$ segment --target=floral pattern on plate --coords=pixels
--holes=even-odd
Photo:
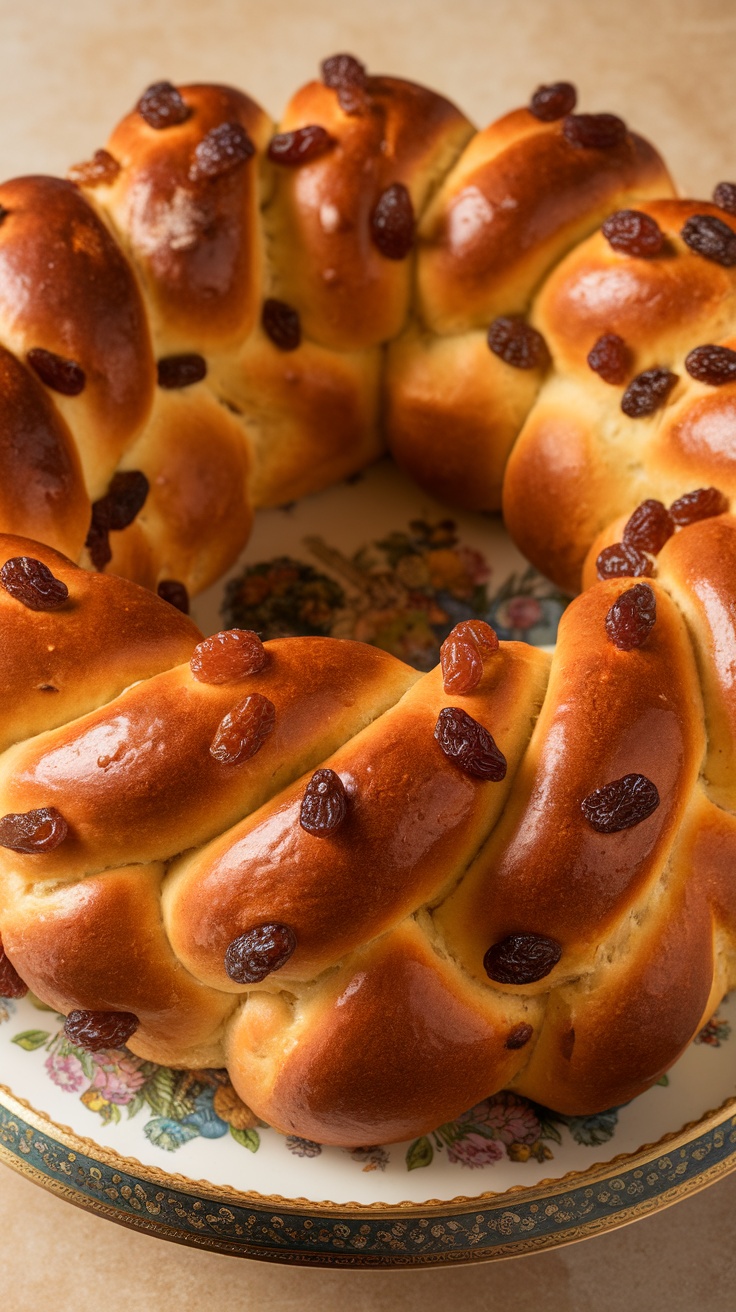
[[[405,529],[395,530],[348,555],[316,534],[304,536],[302,546],[323,568],[286,555],[248,565],[227,584],[221,613],[227,627],[254,629],[265,639],[291,634],[324,635],[357,639],[380,647],[421,670],[429,670],[437,663],[440,645],[453,626],[461,620],[480,618],[491,624],[502,639],[524,640],[538,646],[554,642],[560,617],[568,599],[529,566],[510,575],[493,588],[493,569],[484,554],[463,542],[454,519],[414,519]]]
[[[128,1119],[147,1113],[143,1131],[150,1144],[171,1153],[193,1138],[216,1139],[228,1136],[254,1154],[261,1145],[260,1131],[267,1128],[240,1099],[224,1070],[176,1071],[139,1058],[127,1051],[90,1053],[70,1042],[63,1031],[63,1017],[36,1003],[49,1019],[50,1028],[27,1029],[14,1035],[11,1041],[26,1052],[45,1051],[44,1070],[48,1079],[62,1092],[79,1096],[80,1102],[106,1124],[119,1123],[124,1110]],[[405,1151],[405,1166],[410,1171],[430,1166],[437,1153],[445,1153],[449,1163],[470,1168],[493,1166],[505,1156],[514,1163],[551,1160],[554,1156],[553,1144],[561,1144],[564,1132],[582,1147],[600,1146],[615,1135],[619,1108],[586,1117],[563,1116],[507,1090],[486,1099],[460,1117],[413,1141]],[[390,1149],[376,1145],[344,1151],[366,1172],[385,1169],[390,1160]],[[716,1015],[700,1031],[693,1043],[718,1047],[730,1037],[731,1025]],[[318,1158],[323,1150],[320,1144],[296,1136],[278,1137],[288,1151],[301,1158]],[[16,1004],[0,998],[0,1023],[11,1021]],[[669,1082],[665,1075],[658,1083],[666,1087]]]

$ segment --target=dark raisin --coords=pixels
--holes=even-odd
[[[347,817],[348,801],[344,785],[339,775],[331,769],[324,768],[315,771],[305,790],[300,811],[300,826],[310,834],[317,837],[328,836],[336,831]]]
[[[415,223],[413,207],[410,195],[406,187],[400,183],[393,183],[382,193],[371,216],[371,234],[374,245],[385,258],[396,260],[403,260],[410,252],[414,243]]]
[[[258,752],[275,727],[275,707],[269,699],[257,692],[246,697],[224,716],[219,725],[209,749],[211,757],[223,764],[237,764],[249,759]]]
[[[280,350],[291,351],[299,347],[301,340],[301,327],[299,313],[286,303],[274,298],[268,298],[264,301],[262,313],[262,326],[267,335]]]
[[[114,182],[121,170],[121,165],[106,149],[98,149],[90,160],[71,166],[67,172],[68,179],[79,186],[94,188],[101,185],[110,185]]]
[[[149,126],[158,130],[181,124],[189,118],[192,112],[182,98],[177,88],[167,81],[161,81],[148,87],[139,100],[136,108]]]
[[[112,551],[109,540],[109,531],[107,525],[96,517],[96,507],[101,503],[94,503],[92,509],[92,517],[85,543],[93,568],[100,573],[112,558]]]
[[[8,216],[9,216],[10,212],[7,208],[0,204],[0,226],[4,221]]]
[[[673,519],[678,526],[682,527],[701,520],[726,513],[729,508],[729,501],[719,489],[712,487],[697,489],[685,494],[674,502],[670,508],[670,512]]]
[[[650,576],[655,572],[651,560],[635,547],[623,542],[617,542],[603,549],[597,558],[596,562],[597,574],[599,579],[623,577],[635,577]]]
[[[664,235],[655,219],[643,212],[635,210],[620,210],[609,216],[602,225],[602,232],[613,249],[621,253],[640,258],[650,258],[660,254],[664,244]]]
[[[690,375],[697,380],[715,387],[736,381],[736,351],[730,348],[709,344],[694,348],[686,357],[685,368]]]
[[[270,142],[267,153],[269,159],[274,163],[292,167],[297,167],[320,157],[329,151],[337,142],[321,125],[307,125],[301,128],[275,135]]]
[[[348,54],[338,54],[323,61],[321,68],[322,78],[324,85],[336,91],[341,108],[348,115],[364,113],[368,106],[366,67],[354,57]]]
[[[489,348],[506,363],[514,368],[525,369],[532,369],[545,366],[548,361],[548,352],[543,336],[522,318],[507,316],[502,316],[495,319],[488,328],[487,339]]]
[[[192,352],[161,358],[157,363],[157,379],[159,387],[169,390],[185,388],[204,379],[207,373],[207,365],[205,359],[200,355]]]
[[[65,1035],[72,1044],[88,1051],[95,1052],[122,1048],[139,1028],[140,1022],[135,1014],[123,1011],[102,1011],[74,1010],[67,1016],[64,1026]]]
[[[649,416],[663,406],[677,381],[677,375],[663,368],[651,368],[637,375],[629,384],[622,397],[621,408],[626,415],[633,418]]]
[[[599,114],[570,114],[565,117],[563,123],[563,132],[568,142],[577,147],[597,149],[610,149],[622,145],[627,137],[627,125],[618,117],[607,112]]]
[[[135,470],[118,471],[112,479],[105,499],[107,523],[111,530],[120,531],[129,526],[135,519],[146,501],[149,490],[149,483],[143,471]]]
[[[233,629],[217,633],[198,644],[190,661],[190,667],[193,677],[199,682],[210,684],[223,684],[261,672],[269,658],[262,641],[256,633],[248,630]]]
[[[653,782],[641,774],[630,773],[597,789],[582,801],[581,808],[586,821],[599,833],[615,833],[635,826],[650,816],[659,807],[660,799],[658,791]]]
[[[659,500],[649,499],[641,503],[632,513],[623,530],[623,541],[626,545],[656,556],[674,532],[675,526],[669,511]]]
[[[0,581],[7,592],[29,609],[36,611],[56,610],[68,600],[68,586],[55,577],[49,568],[42,562],[32,557],[19,556],[9,559],[0,570]]]
[[[460,708],[446,707],[440,711],[434,731],[434,736],[445,756],[466,773],[476,778],[497,782],[504,779],[507,771],[507,761],[489,732],[477,721]]]
[[[444,692],[463,695],[473,690],[481,680],[484,666],[484,657],[496,651],[499,645],[497,636],[491,626],[480,620],[462,621],[455,626],[440,648],[440,658]]]
[[[623,593],[612,605],[606,617],[605,626],[610,641],[620,650],[627,651],[643,646],[656,622],[656,598],[652,589],[646,584],[638,584]]]
[[[189,596],[186,586],[178,580],[163,580],[158,583],[157,590],[158,596],[184,614],[189,614]]]
[[[53,851],[64,841],[68,833],[68,825],[61,813],[55,807],[45,807],[32,810],[25,813],[10,813],[0,818],[0,845],[13,851],[31,855]]]
[[[587,361],[590,368],[595,372],[607,383],[614,385],[623,383],[630,368],[630,360],[629,351],[624,341],[619,335],[612,333],[607,333],[598,338],[588,354]]]
[[[197,145],[194,152],[194,158],[189,170],[189,181],[212,180],[229,174],[242,165],[255,155],[255,147],[245,128],[239,122],[226,122],[210,130]]]
[[[492,945],[485,954],[483,961],[484,968],[488,977],[500,983],[521,985],[535,982],[545,977],[561,959],[562,947],[556,940],[541,935],[529,933],[516,933]]]
[[[505,1047],[510,1050],[515,1050],[520,1049],[528,1043],[532,1036],[533,1032],[533,1027],[527,1023],[521,1023],[512,1029],[506,1039]]]
[[[555,121],[573,112],[577,101],[577,93],[574,85],[565,81],[538,87],[531,99],[529,110],[536,118],[544,122]]]
[[[725,223],[716,216],[704,214],[695,214],[687,220],[681,231],[682,238],[691,249],[703,257],[724,267],[733,267],[736,263],[736,233]]]
[[[6,955],[3,947],[2,940],[0,940],[0,998],[13,998],[18,999],[23,997],[28,993],[28,988]]]
[[[78,363],[41,348],[32,348],[27,354],[28,362],[42,382],[51,389],[67,396],[77,396],[84,390],[86,382],[85,372]]]
[[[736,215],[736,183],[728,182],[720,182],[715,188],[713,194],[713,202],[729,214]]]
[[[289,926],[276,922],[256,926],[231,942],[225,954],[225,968],[229,977],[237,983],[246,984],[258,983],[272,973],[283,967],[293,954],[297,945],[295,933]]]

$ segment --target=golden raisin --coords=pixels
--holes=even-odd
[[[633,577],[650,576],[655,572],[651,560],[635,547],[625,542],[617,542],[603,549],[597,558],[596,565],[598,578],[603,579],[619,577]]]
[[[275,726],[275,707],[269,699],[258,693],[252,693],[246,697],[224,716],[219,725],[209,749],[211,757],[223,764],[237,764],[249,759],[257,753]]]
[[[270,974],[282,968],[294,953],[298,942],[292,928],[278,922],[270,922],[253,928],[231,942],[227,949],[225,957],[225,968],[230,978],[241,984],[259,983]]]
[[[98,149],[90,160],[71,166],[67,172],[68,179],[79,186],[93,188],[103,185],[110,185],[114,182],[121,170],[121,165],[106,149]]]
[[[191,674],[199,682],[210,684],[222,684],[240,679],[259,672],[263,669],[268,659],[265,647],[257,634],[248,630],[233,629],[217,633],[198,644],[190,661]]]
[[[480,620],[462,622],[455,626],[443,643],[440,652],[444,692],[466,695],[477,686],[483,675],[483,657],[497,650],[499,645],[497,636],[491,626]]]
[[[123,1011],[107,1011],[73,1010],[66,1018],[64,1032],[71,1043],[88,1051],[94,1052],[119,1049],[125,1045],[139,1027],[140,1021],[135,1014]]]

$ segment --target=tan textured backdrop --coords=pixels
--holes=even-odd
[[[110,127],[151,80],[216,80],[240,84],[275,114],[324,55],[348,48],[375,68],[435,84],[481,123],[525,99],[538,82],[567,78],[579,84],[583,109],[616,111],[659,144],[682,187],[706,195],[720,178],[736,179],[735,2],[731,0],[366,0],[259,0],[0,0],[0,177],[23,172],[59,171],[103,143]],[[50,1305],[64,1312],[91,1312],[116,1303],[129,1312],[165,1306],[188,1312],[204,1308],[240,1312],[332,1312],[349,1304],[354,1312],[434,1312],[457,1307],[466,1312],[513,1308],[515,1312],[693,1312],[730,1312],[734,1308],[736,1175],[667,1212],[618,1232],[567,1249],[489,1266],[433,1272],[355,1274],[282,1269],[181,1249],[128,1232],[77,1211],[0,1169],[0,1297],[7,1312],[38,1312]]]

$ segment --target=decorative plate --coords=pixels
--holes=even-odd
[[[661,1084],[624,1107],[586,1118],[562,1117],[511,1093],[497,1094],[413,1143],[342,1150],[279,1134],[255,1120],[235,1095],[224,1071],[176,1072],[128,1055],[88,1054],[66,1041],[60,1017],[28,998],[19,1003],[0,999],[0,1159],[47,1188],[101,1215],[163,1237],[238,1255],[314,1265],[405,1266],[486,1260],[569,1242],[656,1211],[736,1167],[736,1002],[727,1000]],[[551,645],[566,599],[525,564],[495,518],[450,513],[408,483],[386,461],[356,480],[293,506],[260,514],[249,547],[225,581],[198,599],[194,616],[207,632],[228,626],[253,628],[267,638],[287,633],[332,634],[376,643],[423,670],[435,665],[440,643],[458,619],[486,618],[503,637]]]

